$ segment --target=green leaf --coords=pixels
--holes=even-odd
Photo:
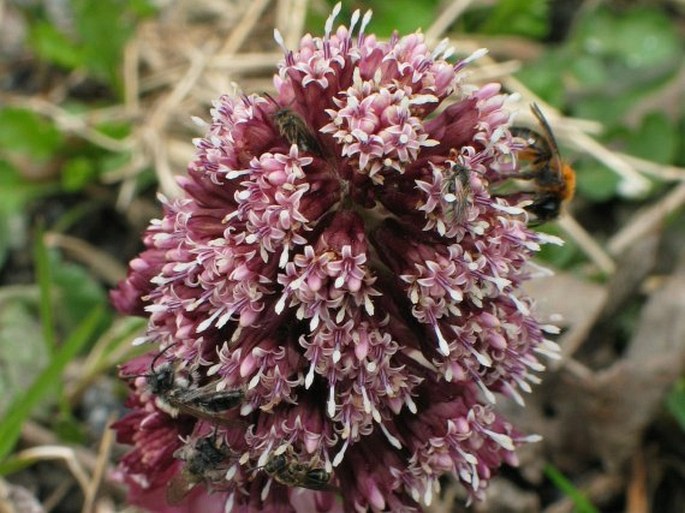
[[[97,176],[97,171],[92,160],[82,156],[68,160],[63,166],[61,175],[63,188],[68,192],[74,192],[82,190],[87,184],[93,181]]]
[[[35,237],[33,254],[34,252],[35,267],[40,294],[39,295],[39,305],[41,328],[47,354],[51,356],[56,349],[57,341],[53,312],[51,267],[49,261],[49,257],[44,242],[44,233],[42,225],[38,227]]]
[[[578,195],[594,202],[601,202],[606,201],[616,196],[620,182],[620,178],[612,170],[600,163],[594,161],[592,162],[584,162],[575,166],[576,174],[577,189]]]
[[[84,313],[89,311],[95,305],[105,308],[107,304],[107,294],[101,285],[81,266],[73,263],[62,261],[57,252],[50,252],[50,264],[55,292],[54,297],[57,311],[59,315],[59,327],[67,331],[71,330],[83,320]]]
[[[574,513],[599,513],[599,510],[594,507],[584,495],[581,491],[576,488],[571,481],[566,478],[558,469],[548,463],[544,468],[544,473],[550,481],[572,501],[576,508]]]
[[[397,0],[390,2],[379,0],[368,2],[369,8],[373,9],[373,17],[369,31],[386,38],[396,30],[401,34],[413,33],[420,29],[426,30],[434,20],[438,3],[436,0],[426,0],[418,2],[414,0]],[[349,15],[345,18],[341,16],[341,20],[349,19]]]
[[[19,154],[37,160],[46,160],[53,156],[63,143],[63,136],[53,124],[27,109],[9,108],[0,109],[0,150],[4,150],[9,154]]]
[[[52,391],[56,382],[58,382],[65,368],[75,357],[90,339],[103,318],[103,311],[101,307],[94,308],[66,341],[64,345],[57,351],[51,361],[25,393],[17,397],[8,410],[0,426],[0,460],[4,459],[11,451],[19,436],[22,424],[30,414],[34,407]]]
[[[24,392],[46,365],[48,358],[38,320],[35,306],[38,301],[38,291],[36,286],[5,286],[0,289],[0,419],[5,418],[7,409],[17,395]]]
[[[680,378],[673,386],[666,399],[666,406],[668,410],[678,423],[683,431],[685,431],[685,378]]]
[[[564,103],[566,87],[564,81],[564,74],[559,72],[560,68],[560,63],[570,60],[566,51],[555,49],[545,53],[542,57],[536,61],[525,65],[515,76],[542,98],[551,104],[556,105],[561,105]]]
[[[672,124],[666,114],[662,112],[655,112],[645,116],[639,129],[628,136],[626,140],[627,145],[626,149],[628,153],[650,160],[664,164],[669,164],[673,162],[677,151],[678,139],[678,135],[676,129]]]
[[[0,160],[0,216],[3,212],[9,216],[16,214],[24,215],[24,211],[26,202],[32,199],[48,195],[58,191],[59,187],[55,183],[33,182],[28,181],[22,178],[19,172],[7,161]]]
[[[72,5],[74,12],[77,29],[81,40],[86,65],[95,75],[107,81],[111,86],[118,88],[121,82],[119,73],[123,56],[123,49],[126,42],[133,32],[136,20],[127,3],[120,0],[99,0],[95,2],[88,0],[72,0]]]
[[[496,4],[480,29],[483,33],[492,34],[512,34],[537,38],[541,38],[547,35],[548,30],[547,21],[549,0],[499,0]]]
[[[38,21],[31,25],[29,42],[34,51],[40,59],[68,69],[74,69],[83,66],[85,62],[84,53],[77,45],[50,23],[43,21]]]

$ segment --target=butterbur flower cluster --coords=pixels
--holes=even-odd
[[[492,408],[497,393],[519,401],[543,367],[538,355],[555,353],[555,346],[544,337],[555,328],[538,323],[520,284],[531,276],[530,258],[546,240],[527,227],[527,213],[511,196],[496,196],[492,186],[517,173],[517,153],[526,144],[509,133],[510,116],[498,84],[476,87],[465,82],[467,64],[481,53],[456,61],[445,44],[431,51],[419,33],[380,41],[365,31],[371,16],[354,13],[349,27],[333,29],[334,11],[321,38],[306,35],[296,50],[286,50],[275,79],[276,95],[225,95],[216,101],[186,177],[180,179],[183,197],[163,200],[163,218],[152,222],[144,238],[146,249],[131,262],[129,276],[111,295],[119,311],[149,318],[144,343],[151,343],[150,353],[123,366],[122,375],[131,383],[130,412],[115,425],[119,440],[134,446],[121,462],[120,473],[130,487],[130,501],[156,511],[314,512],[419,511],[439,493],[439,477],[453,473],[473,498],[481,499],[493,473],[503,463],[516,464],[515,448],[528,440]]]

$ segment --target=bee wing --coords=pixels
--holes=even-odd
[[[561,170],[562,163],[561,161],[560,154],[557,142],[553,132],[547,120],[538,105],[534,101],[531,105],[531,110],[533,114],[543,128],[548,144],[557,163],[557,169]]]

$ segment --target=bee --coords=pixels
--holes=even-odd
[[[323,468],[301,463],[295,459],[294,455],[290,452],[271,455],[265,466],[263,467],[265,472],[277,482],[289,487],[300,487],[315,490],[325,490],[330,488],[331,473],[327,471]]]
[[[187,444],[180,448],[174,453],[174,457],[185,462],[183,468],[168,483],[166,493],[167,502],[171,505],[177,505],[199,484],[218,484],[225,480],[226,472],[230,465],[237,456],[227,445],[218,445],[216,439],[212,436],[201,438],[191,445]]]
[[[280,135],[287,141],[289,145],[295,144],[302,151],[307,151],[319,156],[323,155],[322,154],[321,148],[317,140],[308,127],[303,119],[291,109],[286,107],[281,107],[269,94],[265,94],[277,108],[273,116],[273,122]]]
[[[217,391],[214,384],[209,384],[202,387],[192,387],[186,379],[178,377],[172,364],[167,362],[156,368],[156,362],[169,348],[156,355],[151,364],[150,373],[145,375],[148,389],[155,397],[156,404],[161,410],[174,417],[181,413],[203,419],[215,424],[229,422],[222,417],[224,413],[243,403],[244,399],[244,391],[240,389],[234,389]]]
[[[518,127],[512,128],[512,133],[529,141],[529,145],[519,153],[519,159],[527,163],[527,170],[518,174],[517,178],[531,180],[535,188],[535,192],[532,203],[525,208],[535,216],[534,224],[540,224],[558,218],[563,205],[572,199],[575,189],[575,173],[571,166],[561,158],[556,140],[550,126],[538,105],[534,102],[531,106],[532,112],[542,128],[542,134],[530,129]]]

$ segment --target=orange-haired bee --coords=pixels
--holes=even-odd
[[[533,224],[540,224],[558,217],[563,204],[571,200],[575,190],[575,173],[571,166],[561,159],[557,143],[552,131],[537,103],[532,103],[531,108],[533,114],[542,127],[542,134],[527,128],[515,127],[511,129],[512,134],[524,138],[529,141],[529,145],[518,153],[518,158],[526,164],[526,170],[518,174],[517,178],[531,180],[535,188],[533,203],[524,208],[535,216]]]
[[[305,464],[298,462],[290,450],[288,452],[270,456],[265,466],[263,467],[265,472],[277,482],[289,487],[300,487],[315,490],[326,490],[330,488],[331,473],[328,472],[323,468]]]
[[[227,445],[218,445],[213,436],[201,438],[191,445],[185,445],[174,453],[174,457],[184,462],[183,469],[168,482],[166,493],[167,502],[171,505],[178,505],[190,492],[194,487],[201,483],[212,484],[219,484],[225,479],[226,471],[237,456]]]

